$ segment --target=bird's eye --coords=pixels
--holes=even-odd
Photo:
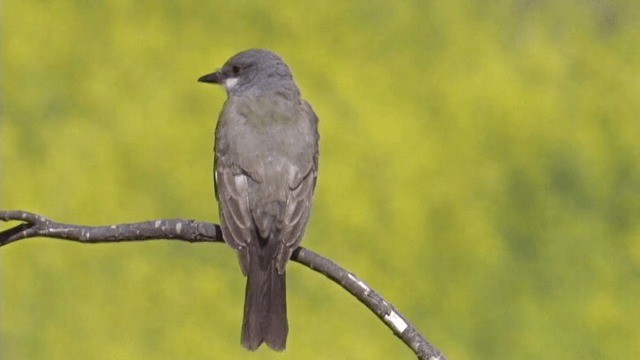
[[[233,73],[236,75],[240,72],[240,67],[237,65],[233,65],[232,68]]]

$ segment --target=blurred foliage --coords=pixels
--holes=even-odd
[[[321,118],[321,169],[312,219],[304,245],[328,256],[365,279],[404,312],[424,334],[453,359],[630,359],[640,353],[640,7],[633,0],[545,1],[280,1],[125,1],[57,0],[52,2],[7,0],[1,4],[2,135],[1,208],[34,210],[62,222],[96,225],[173,217],[218,221],[212,182],[212,134],[225,91],[194,81],[219,66],[230,56],[248,47],[275,49],[291,65],[301,89]],[[224,245],[192,245],[167,242],[88,246],[36,238],[0,249],[0,357],[7,359],[211,359],[248,357],[238,343],[244,283],[234,254]],[[293,263],[289,268],[290,339],[287,351],[280,355],[263,348],[251,358],[301,359],[412,359],[412,354],[366,309],[336,285]]]

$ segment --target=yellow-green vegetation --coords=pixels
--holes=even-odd
[[[318,1],[34,1],[6,0],[1,3],[1,208],[33,210],[63,222],[93,225],[179,217],[218,221],[212,181],[213,128],[226,94],[222,89],[197,83],[195,79],[221,65],[232,54],[252,46],[273,49],[288,61],[304,94],[319,115],[322,139],[319,181],[311,223],[304,244],[355,272],[400,308],[424,334],[453,359],[632,359],[640,353],[640,42],[640,9],[635,1]],[[239,345],[244,280],[233,252],[222,244],[189,245],[170,241],[90,246],[36,238],[0,249],[0,359],[411,359],[412,355],[371,313],[333,283],[297,264],[289,265],[289,310],[291,330],[287,352],[278,355],[266,349],[249,355]]]

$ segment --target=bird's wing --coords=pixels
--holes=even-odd
[[[229,166],[218,159],[215,170],[215,184],[220,210],[220,215],[222,223],[223,238],[232,248],[239,249],[244,247],[252,240],[255,235],[253,228],[253,222],[249,202],[249,182],[253,180],[246,174],[239,171],[235,171],[234,166]]]
[[[222,110],[216,130],[216,137],[214,171],[215,191],[219,206],[219,212],[224,241],[234,249],[241,249],[254,240],[255,234],[249,200],[249,188],[256,179],[251,178],[251,173],[241,168],[237,154],[230,145],[235,135],[229,132],[234,127],[234,116],[238,116],[234,108],[234,103],[228,100]]]
[[[278,255],[277,264],[279,272],[283,272],[287,261],[292,253],[298,246],[302,240],[309,217],[312,199],[314,192],[317,178],[318,162],[318,144],[319,136],[317,130],[318,119],[308,103],[304,102],[305,109],[304,114],[308,121],[313,133],[313,140],[309,147],[310,154],[304,167],[299,167],[289,183],[289,189],[286,208],[283,221],[283,242],[281,250]]]

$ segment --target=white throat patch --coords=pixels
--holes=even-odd
[[[238,82],[238,78],[228,78],[224,80],[224,85],[227,90],[231,90],[237,83]]]

